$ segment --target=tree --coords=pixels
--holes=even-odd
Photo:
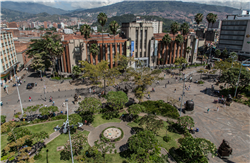
[[[186,59],[182,57],[179,58],[175,60],[175,65],[182,66],[182,65],[187,63]],[[182,68],[182,67],[178,70],[180,71]]]
[[[243,92],[244,89],[249,86],[250,80],[250,71],[248,71],[243,67],[240,74],[239,81],[239,83],[238,80],[238,79],[240,68],[230,68],[227,70],[223,72],[222,71],[222,76],[220,78],[220,82],[224,82],[229,84],[232,89],[232,92],[235,92],[235,90],[238,82],[238,87],[236,94],[236,98],[241,92]]]
[[[168,46],[172,41],[171,36],[170,38],[169,34],[168,34],[164,35],[164,36],[162,40],[164,44],[167,48],[166,51],[167,51],[168,50]],[[168,52],[166,52],[166,53],[167,53]],[[166,58],[166,60],[167,60],[167,59]]]
[[[138,114],[146,109],[143,105],[137,104],[132,104],[134,105],[129,106],[128,110],[129,114],[138,115]]]
[[[186,23],[181,24],[180,30],[181,30],[183,35],[187,35],[189,32],[189,27],[188,23],[184,22]]]
[[[124,91],[120,91],[114,92],[115,91],[110,91],[106,96],[107,102],[111,108],[115,109],[113,110],[118,110],[123,109],[123,108],[128,101],[128,97],[127,97],[126,93],[122,92]]]
[[[27,108],[23,109],[25,113],[29,113],[30,116],[39,109],[42,105],[41,103],[41,105],[29,106]]]
[[[215,23],[217,19],[217,14],[213,14],[212,21],[211,19],[212,27],[214,23]]]
[[[213,21],[214,17],[214,14],[213,13],[209,13],[208,15],[207,13],[206,19],[208,23],[208,30],[209,28],[209,24]]]
[[[46,116],[48,116],[49,120],[51,118],[54,112],[58,112],[59,111],[57,106],[51,106],[47,107],[43,107],[39,109],[39,113],[40,111],[41,115]]]
[[[33,141],[34,139],[36,143],[43,142],[44,139],[49,138],[49,134],[47,132],[43,131],[39,132],[41,133],[35,133],[32,135]],[[38,154],[38,150],[36,148],[36,154]],[[35,147],[37,147],[36,145]]]
[[[133,77],[133,81],[137,87],[135,89],[135,95],[137,99],[139,99],[140,102],[142,102],[142,100],[147,89],[146,89],[148,85],[152,85],[153,81],[158,80],[160,80],[164,78],[160,78],[159,75],[161,72],[161,70],[155,70],[151,71],[149,67],[145,67],[141,65],[143,64],[139,61],[138,63],[139,67],[135,70],[136,69],[130,69],[130,76]]]
[[[191,51],[192,49],[188,46],[186,49],[186,54],[188,55]],[[191,61],[193,62],[193,55]],[[186,58],[185,57],[185,59],[186,59]]]
[[[207,158],[206,158],[210,152],[214,157],[215,155],[217,150],[215,145],[211,142],[210,141],[203,138],[199,138],[187,137],[183,139],[182,139],[180,148],[179,148],[181,152],[178,152],[181,157],[183,162],[190,163],[208,162]]]
[[[155,136],[152,132],[148,130],[143,130],[145,131],[141,131],[138,133],[129,138],[128,142],[129,146],[128,148],[132,154],[131,157],[133,161],[140,162],[148,162],[150,159],[150,154],[151,156],[155,154],[156,155],[160,154],[160,149],[157,138]]]
[[[176,37],[175,42],[176,40],[177,46],[177,60],[179,57],[179,49],[180,45],[182,45],[184,41],[183,36],[180,34],[179,33]]]
[[[215,54],[217,58],[220,57],[221,53],[222,52],[218,49],[216,49],[215,52]]]
[[[176,33],[177,33],[179,29],[179,24],[176,22],[175,22],[171,24],[171,32],[173,35],[174,37]]]
[[[9,132],[8,135],[7,140],[10,142],[8,143],[15,142],[15,138],[16,140],[25,136],[26,135],[32,135],[29,129],[27,128],[21,127],[17,127],[19,128],[15,128],[14,127],[13,132]]]
[[[81,73],[81,70],[79,66],[73,66],[73,73],[76,77],[77,76]]]
[[[119,27],[119,25],[115,20],[111,22],[109,26],[110,31],[113,33],[114,37],[114,47],[115,45],[115,36],[117,31]],[[118,54],[114,55],[117,56],[117,55]],[[111,64],[113,64],[112,62]]]
[[[103,26],[106,24],[107,20],[107,15],[104,13],[99,13],[97,17],[99,25],[100,24],[102,28],[102,47],[104,42],[103,35]]]
[[[227,49],[226,48],[222,51],[221,56],[224,58],[228,58],[229,55]]]
[[[82,117],[78,114],[72,114],[70,115],[69,116],[69,125],[74,125],[74,128],[77,128],[78,126],[78,122],[82,123],[80,122],[82,122]]]
[[[192,117],[188,116],[182,116],[184,117],[179,117],[178,122],[179,124],[185,128],[190,127],[188,128],[194,127],[194,121]]]
[[[77,159],[79,159],[81,152],[83,147],[85,147],[87,143],[87,139],[85,135],[81,133],[77,133],[79,134],[74,134],[72,137],[71,144],[72,142],[72,150],[73,156],[77,156]],[[71,152],[70,143],[69,140],[64,146],[64,150],[60,152],[60,160],[70,160],[71,156]]]
[[[98,76],[99,78],[101,72],[99,70],[98,72],[97,66],[87,62],[88,61],[80,61],[80,62],[83,67],[81,70],[84,72],[83,77],[88,77],[92,82],[97,83],[98,79]]]
[[[99,55],[99,50],[98,45],[94,43],[95,44],[91,44],[90,51],[91,55],[92,53],[93,59],[96,61],[93,63],[98,64],[96,63],[97,57],[98,53]]]
[[[235,52],[231,52],[229,55],[230,58],[232,58],[232,63],[231,68],[233,65],[234,60],[236,60],[238,59],[238,54]]]
[[[81,26],[80,29],[81,35],[84,35],[84,37],[87,41],[88,38],[90,38],[91,27],[89,25],[85,24]]]
[[[79,106],[78,110],[79,112],[83,112],[88,111],[94,113],[99,113],[101,109],[102,105],[101,101],[99,99],[92,97],[87,97],[85,98],[80,103],[79,101]]]
[[[195,15],[195,20],[197,24],[197,29],[198,31],[198,26],[200,23],[201,21],[202,23],[203,18],[203,14],[199,13]]]
[[[5,123],[6,121],[6,116],[5,115],[1,115],[1,123]]]
[[[141,118],[139,122],[140,127],[141,126],[145,125],[146,127],[146,129],[151,131],[155,134],[157,133],[157,129],[158,130],[163,127],[164,127],[164,125],[163,120],[156,120],[156,116],[152,114],[148,115],[146,115]]]

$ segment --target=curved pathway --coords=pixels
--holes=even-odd
[[[122,122],[120,123],[110,122],[112,123],[106,123],[98,126],[91,131],[90,132],[88,136],[88,142],[90,146],[94,146],[94,142],[97,140],[100,140],[100,137],[99,137],[102,131],[106,128],[111,126],[115,126],[121,128],[123,131],[124,135],[122,139],[120,141],[116,142],[115,143],[115,149],[119,152],[123,151],[127,149],[127,142],[129,138],[130,137],[132,136],[131,131],[131,127],[127,126],[127,123]]]

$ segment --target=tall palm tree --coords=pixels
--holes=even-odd
[[[107,20],[107,15],[104,13],[99,13],[97,17],[99,25],[100,24],[102,28],[102,49],[103,47],[103,42],[104,44],[103,35],[103,26],[106,24]]]
[[[119,29],[119,25],[115,20],[113,21],[109,24],[109,28],[110,30],[114,35],[114,47],[115,45],[115,37],[118,27]],[[112,62],[111,64],[113,64]],[[115,50],[116,52],[116,49]]]
[[[179,28],[179,24],[176,22],[175,22],[171,24],[171,33],[173,34],[174,40],[174,55],[175,53],[175,34],[178,33]],[[173,62],[175,62],[175,54],[173,57]]]
[[[175,40],[177,44],[177,58],[179,58],[179,46],[183,44],[184,40],[183,41],[183,36],[180,34],[178,34],[175,39]]]
[[[180,28],[180,30],[181,30],[183,35],[187,35],[189,32],[189,27],[188,22],[187,24],[186,22],[182,24]]]
[[[89,25],[85,24],[81,26],[80,29],[81,35],[84,35],[84,37],[86,40],[86,46],[87,44],[87,39],[90,38],[91,27]]]
[[[191,47],[188,46],[186,49],[186,54],[189,54],[191,51]],[[184,57],[186,60],[186,55]],[[192,61],[191,62],[192,64]]]
[[[98,45],[94,43],[94,44],[91,45],[90,50],[91,55],[92,53],[93,58],[97,59],[96,58],[96,57],[99,52],[99,50]],[[97,63],[96,62],[96,64],[97,64]]]
[[[214,18],[214,14],[213,13],[209,13],[208,15],[207,13],[206,19],[208,23],[208,28],[209,30],[209,25],[212,21]]]
[[[164,35],[164,36],[162,40],[164,44],[166,47],[166,63],[164,64],[167,64],[167,55],[168,47],[168,43],[169,45],[172,41],[171,36],[170,38],[169,34],[168,34]]]
[[[197,29],[198,31],[198,26],[200,23],[201,21],[202,23],[203,18],[203,14],[199,13],[195,15],[195,18],[194,18],[197,24]]]

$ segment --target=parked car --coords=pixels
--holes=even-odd
[[[34,83],[28,83],[26,89],[32,89],[34,87]]]

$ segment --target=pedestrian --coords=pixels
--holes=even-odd
[[[89,88],[89,93],[91,93],[91,88]]]
[[[24,84],[26,80],[24,78]]]
[[[167,88],[167,84],[165,84],[165,88]]]
[[[176,87],[174,90],[174,94],[176,91]]]
[[[55,101],[53,101],[52,106],[55,106]]]
[[[160,84],[158,80],[157,82],[158,86]]]
[[[87,124],[87,120],[85,120],[85,126]]]
[[[150,99],[150,94],[148,94],[148,99]]]
[[[183,92],[183,96],[185,96],[185,92]]]
[[[63,114],[63,111],[59,112],[62,114]]]
[[[100,99],[101,97],[101,93],[100,92],[98,96],[99,96]]]
[[[169,85],[169,80],[168,83]]]
[[[209,107],[207,110],[207,113],[209,113]]]
[[[166,75],[167,74],[164,74],[164,78]]]
[[[223,107],[226,108],[226,105],[224,101]]]
[[[50,96],[50,102],[52,102],[52,96]]]
[[[181,97],[179,97],[179,101],[181,101]]]
[[[217,107],[217,113],[219,111],[219,107]]]
[[[46,103],[45,106],[46,107],[47,107]]]
[[[29,95],[29,102],[31,102],[31,97]]]

